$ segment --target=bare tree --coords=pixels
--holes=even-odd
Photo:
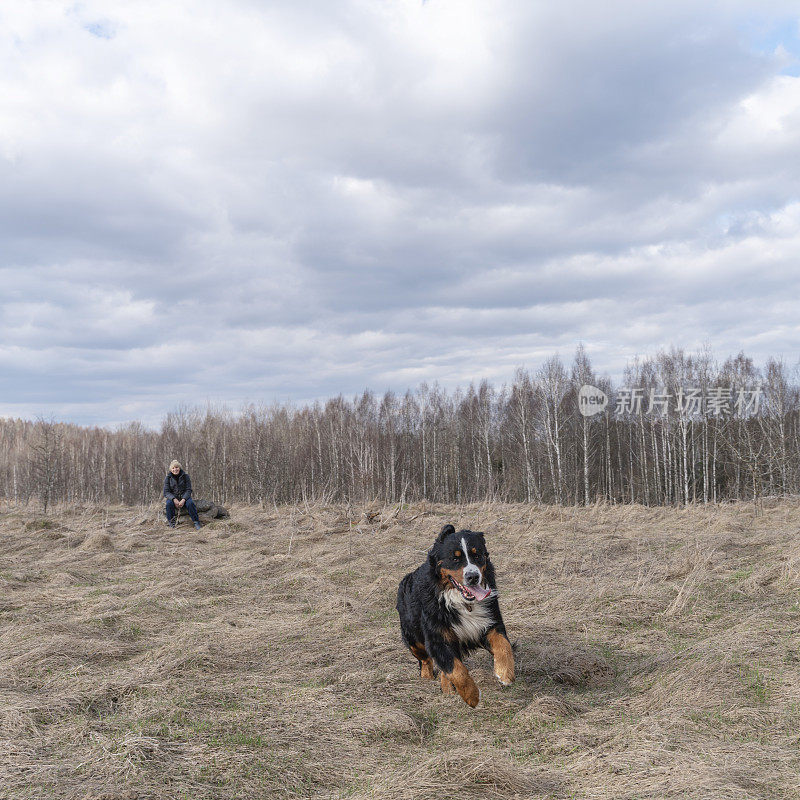
[[[31,476],[34,489],[44,511],[46,515],[49,506],[58,495],[60,487],[58,481],[61,462],[61,449],[62,435],[56,423],[51,420],[46,421],[39,418],[33,439],[30,444],[30,452]]]
[[[693,356],[675,348],[630,363],[623,385],[640,387],[642,408],[621,413],[622,388],[595,374],[583,348],[578,347],[569,375],[558,357],[550,358],[534,373],[519,369],[510,386],[497,388],[485,381],[452,391],[425,385],[402,395],[363,393],[296,408],[286,404],[248,406],[235,413],[223,408],[180,408],[165,417],[158,431],[133,423],[114,431],[39,420],[35,422],[0,418],[0,496],[19,504],[35,500],[46,510],[55,502],[142,503],[158,496],[165,466],[175,457],[191,472],[197,490],[221,500],[252,503],[377,500],[393,502],[426,498],[448,503],[498,498],[525,502],[588,503],[599,496],[611,502],[688,503],[800,493],[800,375],[778,359],[768,360],[763,375],[743,353],[718,366],[707,349]],[[609,407],[592,421],[578,414],[577,391],[584,383],[598,386],[610,399]],[[688,401],[691,389],[698,396],[717,396],[716,412]]]

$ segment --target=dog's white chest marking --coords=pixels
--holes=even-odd
[[[489,608],[485,603],[468,603],[458,590],[450,589],[444,592],[445,605],[451,610],[459,611],[459,620],[452,628],[461,642],[478,642],[494,621]]]

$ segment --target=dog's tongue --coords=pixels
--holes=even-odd
[[[469,587],[469,591],[475,596],[476,601],[480,602],[490,595],[491,590],[483,588],[479,586]]]

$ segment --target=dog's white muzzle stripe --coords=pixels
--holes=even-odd
[[[462,546],[467,562],[467,566],[464,568],[463,573],[464,583],[468,585],[469,583],[469,576],[472,575],[476,576],[478,582],[480,582],[481,576],[480,569],[474,564],[470,560],[468,551],[465,539],[462,536],[461,541]]]

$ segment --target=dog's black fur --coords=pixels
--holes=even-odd
[[[434,665],[440,670],[443,691],[448,692],[454,687],[468,704],[474,707],[479,699],[479,692],[462,662],[472,650],[482,647],[493,653],[495,661],[495,674],[505,686],[514,680],[513,656],[499,606],[494,567],[487,551],[484,534],[467,530],[456,531],[453,525],[445,525],[430,550],[426,562],[403,578],[398,589],[397,604],[403,641],[419,662],[422,678],[432,679]]]

